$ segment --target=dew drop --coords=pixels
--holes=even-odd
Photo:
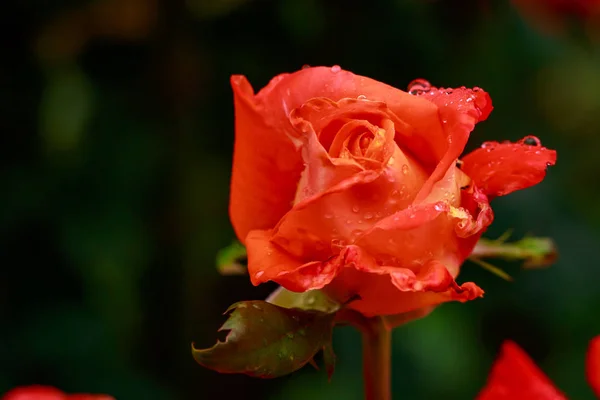
[[[481,146],[481,148],[486,149],[488,152],[494,149],[498,144],[498,142],[494,141],[486,141],[488,142],[484,142]]]
[[[345,247],[346,245],[346,241],[343,239],[332,239],[331,244],[332,247]]]
[[[398,190],[397,193],[399,197],[404,197],[404,196],[406,192],[406,187],[405,185],[401,185]]]
[[[363,234],[363,230],[358,229],[351,231],[351,236],[356,237],[357,237]]]
[[[369,212],[366,212],[364,215],[364,219],[367,220],[369,220],[373,218],[374,217],[373,213]]]
[[[366,100],[367,98],[367,96],[365,95],[361,95],[357,96],[357,99],[360,100]]]
[[[327,213],[325,215],[324,213],[324,218],[327,219],[331,219],[333,218],[333,214]]]
[[[360,210],[358,206],[354,205],[352,208],[352,211],[356,213],[358,213]]]
[[[335,65],[331,67],[331,72],[336,73],[340,72],[341,71],[341,67],[339,65]]]
[[[308,64],[304,64],[302,67],[302,69],[307,69],[312,67]]]
[[[434,205],[434,209],[437,211],[441,211],[440,212],[444,210],[444,208],[442,204],[438,203]]]
[[[257,278],[257,279],[264,275],[264,271],[258,271],[257,273],[256,271],[255,278]]]
[[[428,92],[431,90],[431,85],[427,80],[423,79],[416,79],[412,81],[411,81],[408,86],[408,93],[412,95],[417,95]]]
[[[540,139],[535,136],[530,135],[525,137],[518,142],[519,144],[523,144],[531,146],[541,146],[541,142]]]
[[[352,220],[348,219],[346,220],[346,224],[351,224],[352,222]]]
[[[404,164],[401,169],[403,174],[406,175],[408,174],[408,165],[406,164]]]

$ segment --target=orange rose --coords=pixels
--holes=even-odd
[[[231,77],[235,97],[236,133],[231,189],[230,214],[237,236],[247,247],[249,272],[253,285],[273,280],[291,291],[323,290],[339,302],[358,296],[349,306],[367,316],[398,314],[433,306],[451,300],[467,301],[481,296],[483,291],[473,283],[457,284],[454,279],[482,233],[494,218],[487,197],[504,194],[538,183],[543,177],[546,166],[555,162],[556,154],[529,139],[516,144],[494,143],[465,157],[461,165],[458,160],[476,123],[487,118],[492,109],[490,96],[481,89],[435,89],[424,81],[415,83],[410,94],[368,78],[352,74],[336,66],[308,68],[276,77],[256,95],[244,76]]]

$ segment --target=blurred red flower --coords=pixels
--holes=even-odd
[[[34,385],[30,386],[26,386],[14,388],[3,396],[0,400],[115,400],[112,396],[99,394],[67,394],[51,386]]]
[[[507,340],[502,346],[500,354],[491,370],[486,387],[479,394],[476,400],[567,400],[566,396],[554,386],[552,382],[517,344]],[[600,335],[591,341],[587,355],[586,370],[587,379],[597,397],[600,398]]]

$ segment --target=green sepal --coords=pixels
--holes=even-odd
[[[278,287],[266,300],[267,302],[285,308],[319,311],[325,313],[332,313],[338,311],[341,305],[330,298],[326,294],[320,290],[312,290],[299,293],[290,291],[282,287]]]
[[[498,258],[510,261],[523,261],[523,268],[538,268],[547,266],[553,263],[557,257],[557,250],[554,242],[551,238],[537,237],[526,237],[518,241],[510,243],[505,242],[506,238],[503,237],[497,240],[480,239],[472,252],[471,257],[476,259],[487,258]]]
[[[332,372],[333,368],[331,363],[333,358],[331,347],[332,330],[334,325],[335,314],[284,308],[264,301],[244,301],[233,304],[226,312],[230,316],[218,331],[229,331],[224,342],[218,341],[213,347],[206,349],[196,349],[192,343],[192,354],[199,364],[222,373],[238,373],[261,378],[275,378],[294,372],[310,362],[319,351],[324,350],[328,373]]]

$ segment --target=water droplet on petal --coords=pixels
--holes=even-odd
[[[304,64],[302,67],[302,69],[307,69],[312,67],[308,64]]]
[[[351,236],[356,237],[360,236],[361,234],[362,236],[363,230],[357,229],[358,230],[354,230],[351,232]]]
[[[335,65],[331,67],[331,72],[336,73],[340,72],[341,71],[341,67],[339,65]]]
[[[481,146],[481,148],[486,149],[488,152],[494,149],[498,144],[498,142],[494,141],[486,141],[488,142],[484,142]]]
[[[327,219],[331,219],[333,218],[333,214],[326,213],[325,215],[324,213],[324,218]]]
[[[345,247],[346,245],[346,241],[343,239],[332,239],[331,244],[332,247],[341,248]]]
[[[431,90],[431,85],[427,80],[423,79],[416,79],[412,81],[411,81],[408,86],[408,93],[412,95],[417,95],[428,92]]]
[[[366,100],[367,98],[367,96],[365,95],[361,95],[357,96],[357,99],[360,100]]]
[[[354,205],[352,208],[352,211],[356,213],[358,213],[360,210],[358,206]]]
[[[437,202],[434,206],[434,209],[437,211],[444,211],[444,206],[442,204],[438,203]]]
[[[531,146],[541,146],[541,142],[540,139],[535,136],[530,135],[525,137],[518,142],[519,144],[523,144]]]
[[[364,215],[364,219],[367,220],[369,220],[373,218],[374,217],[373,213],[369,212],[366,212]]]
[[[402,173],[405,175],[409,174],[408,173],[408,165],[406,164],[404,164],[401,169],[402,169]]]

